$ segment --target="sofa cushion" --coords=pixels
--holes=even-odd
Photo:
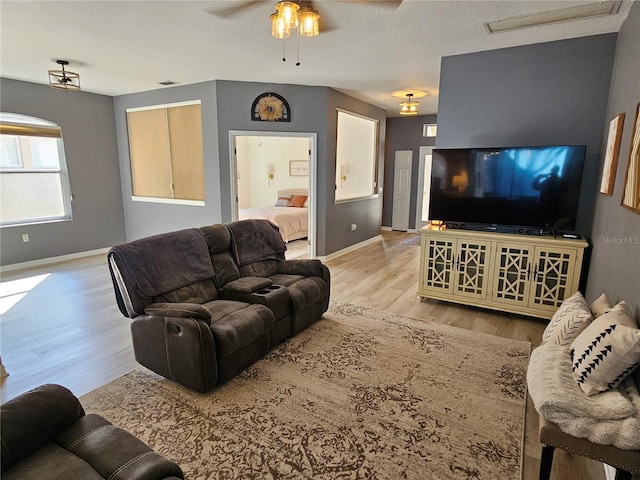
[[[225,285],[224,290],[225,292],[238,293],[252,293],[266,287],[271,286],[272,281],[263,277],[248,276],[239,278]]]
[[[48,443],[28,457],[11,468],[2,470],[2,480],[67,480],[71,479],[94,480],[104,480],[104,477],[97,472],[92,466],[82,459],[63,448],[53,443]]]
[[[240,267],[240,272],[242,276],[264,277],[268,277],[277,273],[278,266],[277,268],[278,261],[274,260],[261,260],[263,261],[254,262]]]
[[[218,303],[226,303],[224,311],[229,312],[212,320],[210,327],[214,337],[219,357],[226,357],[241,348],[253,342],[270,331],[274,324],[274,315],[266,306],[256,304],[250,305],[241,302],[225,301],[219,300],[205,305],[214,313],[219,313]],[[233,308],[231,304],[236,304],[239,308]]]
[[[214,280],[217,287],[221,288],[227,283],[238,278],[240,273],[231,253],[231,235],[229,230],[225,225],[219,224],[199,228],[205,237],[214,272]]]
[[[193,303],[202,304],[214,300],[218,298],[218,293],[216,287],[211,279],[207,279],[187,286],[182,287],[172,291],[164,293],[154,298],[154,303]]]
[[[206,241],[202,232],[198,229],[194,228],[149,237],[113,247],[108,254],[114,257],[118,268],[126,271],[125,281],[132,283],[127,285],[127,289],[135,288],[137,293],[147,298],[152,298],[165,292],[174,290],[213,277],[213,272]]]
[[[616,387],[637,367],[640,360],[640,331],[625,302],[620,302],[610,312],[603,314],[593,321],[571,344],[571,355],[573,363],[573,377],[588,396]]]
[[[310,305],[322,300],[327,294],[327,287],[325,282],[319,277],[311,277],[303,279],[288,286],[290,296],[293,306],[293,312],[298,312]]]
[[[277,226],[269,221],[264,219],[248,219],[229,223],[227,225],[231,235],[231,251],[238,266],[242,266],[267,259],[274,260],[284,260],[284,254],[286,247],[281,235]]]
[[[580,291],[576,293],[564,301],[553,315],[542,336],[542,343],[550,343],[567,346],[592,322],[592,314]]]

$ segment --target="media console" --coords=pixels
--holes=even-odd
[[[554,235],[535,235],[499,233],[461,229],[432,229],[427,225],[421,231],[420,275],[417,295],[422,298],[430,298],[549,319],[564,300],[578,290],[584,250],[589,244],[581,238],[558,238]]]

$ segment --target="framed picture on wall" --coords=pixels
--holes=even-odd
[[[614,189],[617,166],[624,123],[625,113],[620,113],[611,120],[609,130],[601,183],[600,192],[607,195],[612,195]]]
[[[290,176],[308,176],[309,162],[308,160],[290,160],[289,163],[289,171]]]
[[[626,173],[622,201],[622,206],[637,213],[640,213],[640,102],[635,109],[635,118],[633,126],[628,163]]]

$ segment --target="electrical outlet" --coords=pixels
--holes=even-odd
[[[29,234],[22,234],[22,239],[23,243],[26,243],[30,241],[30,239]]]
[[[351,224],[351,231],[356,231],[357,227],[357,224]]]

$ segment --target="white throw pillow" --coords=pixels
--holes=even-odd
[[[618,386],[638,365],[640,361],[640,331],[625,302],[621,301],[610,311],[601,315],[590,324],[573,342],[570,349],[573,365],[573,376],[583,391],[589,396]]]
[[[294,194],[285,194],[279,196],[274,206],[279,207],[286,207],[291,199],[293,195]]]
[[[548,343],[569,346],[574,339],[592,322],[592,314],[585,300],[580,292],[577,292],[567,299],[566,298],[554,314],[542,335],[542,343],[546,344]]]
[[[590,309],[594,317],[594,319],[605,313],[609,312],[613,308],[608,299],[604,293],[599,297],[590,305]]]

